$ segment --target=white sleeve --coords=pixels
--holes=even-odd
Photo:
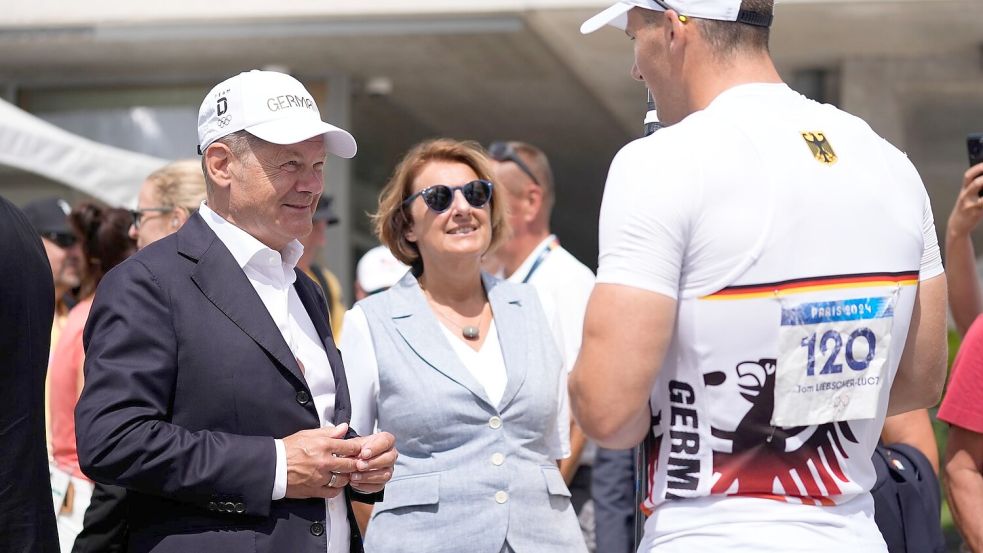
[[[557,440],[561,456],[557,459],[563,459],[567,458],[571,455],[570,434],[570,419],[568,393],[568,374],[564,367],[560,372],[559,387],[557,398]]]
[[[924,243],[924,247],[919,276],[920,281],[928,280],[944,272],[936,230],[934,223],[934,218],[929,197],[926,191],[924,202],[922,228]]]
[[[680,278],[694,213],[701,193],[691,177],[687,178],[680,162],[672,159],[671,144],[666,141],[652,142],[654,136],[631,143],[621,150],[612,162],[605,188],[599,220],[599,264],[596,283],[620,284],[655,292],[674,299],[678,297]],[[695,171],[691,166],[686,171]]]
[[[582,341],[584,320],[586,309],[594,283],[594,275],[586,271],[590,276],[585,278],[569,279],[561,291],[562,295],[557,306],[557,320],[558,344],[564,359],[564,367],[567,372],[571,372],[578,356]]]
[[[375,432],[377,423],[378,381],[378,364],[370,331],[364,311],[357,304],[345,314],[344,321],[344,331],[341,336],[339,348],[342,353],[351,401],[352,410],[350,427],[360,435],[365,436]]]
[[[287,468],[285,448],[282,439],[274,439],[276,451],[276,469],[272,495],[272,500],[276,501],[284,498],[286,494],[287,482]]]

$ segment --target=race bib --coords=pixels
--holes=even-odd
[[[779,335],[779,352],[776,369],[775,404],[771,424],[775,426],[807,426],[839,421],[875,418],[880,394],[887,375],[885,369],[889,356],[895,296],[874,297],[794,304],[783,302]]]

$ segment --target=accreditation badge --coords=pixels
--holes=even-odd
[[[781,319],[774,397],[775,405],[770,424],[783,427],[815,425],[846,420],[873,419],[876,415],[881,391],[885,385],[896,294],[891,295],[793,304],[782,300]]]
[[[49,468],[50,484],[52,492],[52,498],[55,514],[59,513],[64,505],[69,488],[71,484],[71,474],[56,467],[53,463],[49,463]]]

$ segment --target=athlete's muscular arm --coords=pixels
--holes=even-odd
[[[885,445],[906,444],[919,450],[928,460],[937,476],[939,472],[939,457],[938,446],[936,441],[929,414],[927,409],[916,410],[886,418],[881,434],[881,439]]]
[[[947,284],[945,273],[919,283],[905,347],[891,391],[888,412],[889,416],[917,409],[931,407],[938,403],[945,382],[947,365],[946,312]]]
[[[944,482],[950,507],[957,526],[970,550],[975,553],[983,553],[983,475],[980,468],[983,464],[983,435],[952,424],[950,428],[945,456],[945,475]]]
[[[946,270],[949,281],[949,303],[958,332],[963,335],[978,315],[983,311],[983,294],[980,289],[976,267],[976,257],[970,234],[983,218],[983,200],[979,195],[983,185],[983,164],[979,164],[966,171],[961,188],[948,220],[946,233],[945,252]]]
[[[676,300],[658,293],[627,286],[611,284],[597,284],[592,293],[585,316],[583,344],[569,380],[572,412],[585,433],[603,447],[617,449],[633,447],[643,439],[650,425],[649,397],[662,363],[673,332],[676,312]]]

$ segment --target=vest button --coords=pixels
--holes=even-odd
[[[494,416],[489,419],[489,424],[490,428],[495,429],[499,429],[502,425],[502,420],[499,416]]]
[[[503,464],[505,460],[505,456],[500,453],[494,453],[491,458],[491,462],[496,466],[499,466]]]
[[[310,396],[306,391],[302,390],[298,391],[295,397],[296,401],[301,405],[307,405],[310,401]]]
[[[319,522],[314,522],[310,527],[311,534],[318,537],[323,535],[325,530],[323,523]]]
[[[508,494],[504,491],[499,491],[495,493],[495,498],[496,502],[500,504],[504,504],[508,499]]]

